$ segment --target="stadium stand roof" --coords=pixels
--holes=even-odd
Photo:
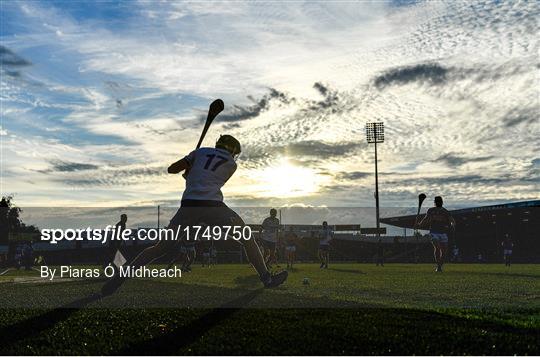
[[[455,230],[449,231],[450,244],[459,247],[460,253],[464,258],[469,260],[473,257],[480,254],[492,261],[499,261],[502,256],[501,248],[503,240],[509,237],[514,244],[513,261],[536,263],[540,262],[540,200],[531,200],[511,203],[452,210],[450,212],[456,222]],[[414,228],[416,215],[384,218],[380,222],[391,225],[404,228]]]
[[[527,222],[540,222],[540,200],[534,200],[530,201],[526,201],[502,204],[459,209],[449,211],[456,220],[470,221],[475,220],[475,226],[490,225],[490,226],[503,217],[505,221],[513,221],[514,223]],[[414,228],[416,215],[408,215],[395,217],[381,218],[381,222],[387,224],[403,228]],[[420,214],[420,219],[425,215]],[[513,215],[514,212],[518,214]]]

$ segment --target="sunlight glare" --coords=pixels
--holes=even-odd
[[[282,159],[277,165],[265,168],[257,175],[257,179],[261,182],[260,186],[259,195],[266,197],[272,196],[277,198],[305,196],[310,194],[316,192],[321,183],[321,179],[312,169],[296,166],[292,164],[286,159]]]

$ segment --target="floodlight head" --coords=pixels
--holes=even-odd
[[[366,123],[366,128],[365,126],[367,142],[370,143],[380,143],[384,142],[384,123],[382,122],[374,122],[370,123]]]

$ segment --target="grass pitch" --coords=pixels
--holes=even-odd
[[[272,290],[264,290],[248,265],[221,265],[210,268],[194,267],[193,272],[177,279],[145,280],[131,280],[115,295],[100,299],[95,296],[103,282],[94,280],[81,281],[77,280],[48,283],[36,279],[37,272],[10,272],[0,277],[0,288],[3,300],[0,311],[0,353],[5,354],[503,354],[540,354],[540,265],[515,265],[509,268],[499,265],[447,265],[444,274],[434,273],[432,265],[390,264],[382,268],[363,264],[334,264],[327,270],[320,270],[316,264],[301,264],[294,267],[285,286]],[[304,285],[304,278],[308,278],[310,284]]]

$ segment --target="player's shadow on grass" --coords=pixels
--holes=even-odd
[[[345,273],[361,274],[363,275],[368,274],[360,270],[356,269],[349,269],[337,268],[329,267],[328,270]]]
[[[251,275],[247,276],[241,276],[234,279],[234,283],[240,288],[258,288],[261,286],[261,282],[258,276],[256,275]]]
[[[517,352],[521,354],[534,354],[539,349],[535,343],[538,329],[517,327],[495,321],[470,319],[448,313],[405,308],[335,308],[336,300],[331,308],[302,308],[284,309],[267,307],[262,309],[242,308],[237,306],[248,305],[262,289],[247,294],[207,313],[195,320],[170,332],[147,341],[142,341],[117,351],[113,351],[111,355],[167,355],[184,353],[209,355],[232,354],[257,355],[266,350],[269,355],[319,355],[354,354],[359,355],[392,353],[401,354],[451,354],[457,351],[461,354],[488,354],[493,353],[505,355]],[[342,325],[333,344],[329,344],[326,339],[333,334],[321,334],[321,321]],[[276,337],[294,338],[295,343],[286,343],[275,349]],[[274,336],[268,334],[268,328],[278,326],[283,329]],[[507,345],[496,342],[507,337],[511,342]],[[448,338],[439,341],[441,334],[446,334]],[[256,330],[252,330],[252,326],[262,326]],[[356,329],[350,330],[351,324]],[[240,336],[249,338],[241,340]],[[304,299],[304,301],[319,299]]]
[[[521,273],[503,272],[468,272],[468,274],[488,275],[498,277],[512,277],[527,278],[540,279],[540,275],[528,274]]]
[[[100,294],[91,294],[82,298],[81,298],[37,316],[6,326],[0,329],[0,335],[5,342],[2,344],[1,349],[6,349],[15,344],[19,341],[30,336],[36,335],[46,330],[51,328],[58,323],[67,319],[75,313],[88,305],[101,299]]]
[[[196,341],[205,334],[213,327],[218,325],[232,316],[237,312],[243,309],[243,306],[247,305],[257,297],[263,290],[262,288],[250,292],[213,309],[187,325],[174,330],[166,334],[159,336],[148,341],[142,341],[111,354],[116,355],[150,355],[155,354],[168,355],[173,354],[180,349],[191,344]]]

